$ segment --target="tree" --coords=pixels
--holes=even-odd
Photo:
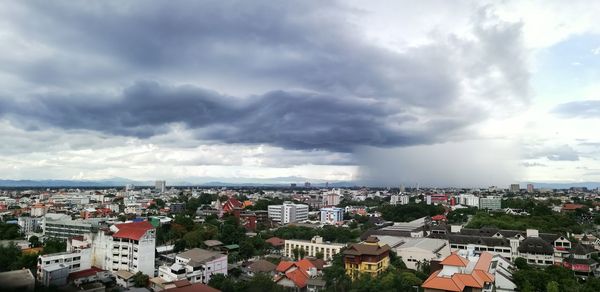
[[[179,239],[181,240],[177,240],[174,244],[174,249],[172,250],[176,253],[180,252],[184,250],[185,250],[186,245],[186,241],[183,239]]]
[[[65,252],[66,250],[67,244],[66,246],[66,241],[59,239],[49,239],[45,241],[43,251],[44,254],[49,254],[61,252]]]
[[[133,276],[134,286],[137,287],[146,287],[149,279],[149,276],[144,274],[140,272],[138,272]]]
[[[40,242],[38,237],[34,235],[29,238],[30,247],[39,247],[43,244]]]
[[[235,287],[235,283],[228,277],[222,274],[215,274],[213,275],[212,275],[208,283],[208,285],[212,287],[220,290],[223,292],[234,292],[236,288]]]
[[[549,292],[560,292],[559,284],[555,281],[549,281],[546,287],[546,291]]]
[[[299,248],[296,247],[292,249],[292,253],[294,257],[295,260],[298,260],[299,258],[299,253],[300,255]]]
[[[318,259],[323,259],[324,257],[324,256],[323,252],[319,251],[315,254],[315,257]]]
[[[240,242],[239,255],[244,259],[248,259],[252,257],[255,253],[256,251],[252,243],[248,240],[244,240]]]
[[[7,240],[18,239],[22,238],[22,234],[21,233],[18,225],[16,224],[9,224],[1,222],[0,223],[0,240]]]
[[[521,257],[519,257],[515,259],[515,266],[519,269],[526,269],[528,268],[528,264],[526,259]]]

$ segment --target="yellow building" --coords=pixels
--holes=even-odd
[[[390,248],[387,244],[383,246],[379,245],[379,240],[374,237],[369,237],[367,240],[359,244],[353,244],[343,252],[344,257],[345,271],[353,280],[362,274],[367,274],[373,277],[375,277],[387,269],[389,265],[390,259],[389,254]]]

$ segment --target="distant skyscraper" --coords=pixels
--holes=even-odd
[[[166,190],[166,181],[162,180],[157,180],[155,183],[155,189],[159,191],[160,192],[165,192]]]
[[[511,184],[510,187],[510,191],[514,193],[516,193],[520,191],[520,185],[518,184]]]
[[[125,190],[128,191],[136,189],[134,188],[136,187],[132,184],[128,184],[125,186]]]
[[[399,190],[401,193],[404,192],[405,192],[405,188],[404,184],[401,184]]]
[[[311,187],[311,183],[309,182],[305,182],[304,186],[307,188],[310,188]]]
[[[530,193],[534,191],[534,185],[532,184],[527,184],[527,191]]]

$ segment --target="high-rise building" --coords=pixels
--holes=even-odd
[[[343,221],[343,219],[344,209],[335,207],[331,207],[329,208],[321,208],[320,212],[321,218],[321,223],[326,224],[336,224]]]
[[[498,196],[487,196],[489,197],[481,198],[479,199],[480,207],[480,209],[497,210],[501,209],[501,198]]]
[[[527,192],[532,193],[534,190],[534,185],[530,183],[531,184],[527,184]]]
[[[337,206],[340,202],[340,195],[334,192],[330,192],[323,195],[323,205],[326,206]]]
[[[520,191],[520,185],[518,184],[511,184],[510,187],[510,191],[514,193],[516,193]]]
[[[277,222],[281,224],[285,224],[293,222],[297,222],[301,221],[308,220],[308,213],[309,207],[308,205],[291,203],[292,202],[285,202],[281,205],[274,205],[268,206],[268,216],[272,221]]]
[[[304,187],[306,188],[310,188],[311,187],[311,183],[309,182],[305,182]]]
[[[405,205],[409,203],[409,197],[408,195],[404,195],[398,194],[400,195],[392,195],[390,199],[390,204],[393,205]]]
[[[160,192],[165,192],[166,190],[166,181],[162,180],[158,180],[156,181],[155,182],[155,189],[159,191]]]

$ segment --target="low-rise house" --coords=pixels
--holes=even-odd
[[[175,263],[171,265],[164,265],[159,267],[159,277],[160,277],[169,282],[186,279],[192,283],[208,283],[212,275],[219,274],[227,275],[227,255],[220,252],[196,248],[195,248],[176,255]]]
[[[275,272],[277,266],[274,264],[268,261],[264,260],[261,259],[253,262],[246,268],[247,270],[247,275],[251,277],[255,276],[258,273],[263,273],[268,274],[272,276],[276,273]]]
[[[570,255],[563,261],[563,266],[573,271],[576,275],[583,276],[588,276],[593,275],[598,272],[598,268],[599,266],[598,262],[591,257],[592,253],[596,252],[592,247],[581,244],[576,244],[572,250]]]
[[[35,288],[35,279],[33,275],[29,269],[22,269],[18,270],[3,272],[0,273],[0,284],[1,290],[14,291],[29,292],[33,292]]]

